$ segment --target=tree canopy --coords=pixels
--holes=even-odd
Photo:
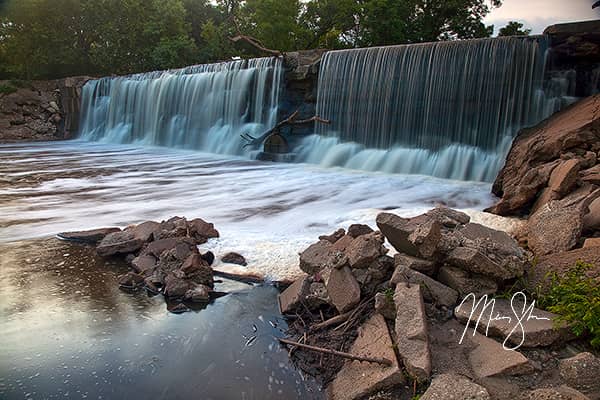
[[[493,27],[484,25],[483,20],[493,7],[501,6],[499,0],[202,0],[0,0],[0,44],[0,78],[44,79],[83,74],[94,75],[123,74],[227,60],[234,56],[255,56],[261,54],[251,47],[232,43],[228,38],[241,33],[254,37],[265,47],[282,51],[318,48],[332,49],[485,37],[492,35]]]
[[[523,24],[515,21],[511,21],[504,27],[500,28],[498,36],[527,36],[531,33],[531,29],[525,29]]]

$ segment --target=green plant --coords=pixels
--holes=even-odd
[[[0,84],[0,94],[3,94],[7,95],[16,92],[18,89],[16,87],[9,85],[4,84]]]
[[[395,301],[393,299],[394,294],[394,290],[391,288],[387,288],[382,292],[385,296],[387,301],[391,302]]]
[[[538,304],[549,311],[559,315],[559,322],[565,322],[571,324],[573,332],[579,337],[589,332],[592,347],[600,347],[600,283],[587,276],[586,272],[594,266],[579,261],[574,268],[562,276],[552,273],[547,276],[551,279],[551,287],[547,294],[541,296],[538,300]]]
[[[12,79],[8,81],[10,85],[11,86],[15,88],[31,88],[31,86],[32,86],[30,81],[16,79]]]

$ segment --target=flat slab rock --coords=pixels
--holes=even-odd
[[[398,258],[396,258],[396,268],[391,279],[391,284],[408,283],[422,286],[423,294],[425,300],[451,308],[457,304],[458,298],[458,292],[455,290],[433,279],[426,275],[398,263]]]
[[[500,338],[504,341],[508,337],[507,347],[512,347],[520,344],[524,347],[542,347],[569,340],[573,338],[570,328],[564,324],[556,326],[554,322],[558,315],[534,308],[530,314],[531,318],[527,318],[527,314],[523,315],[521,303],[515,303],[515,309],[518,317],[512,309],[510,301],[502,299],[489,300],[487,308],[484,301],[477,303],[472,299],[467,299],[461,304],[455,308],[455,316],[462,324],[470,323],[474,325],[479,319],[478,332],[485,333],[488,328],[488,335]],[[518,319],[522,319],[522,325],[523,329],[515,328],[519,323]]]
[[[383,365],[356,361],[347,362],[331,384],[327,388],[327,395],[329,400],[352,400],[359,399],[380,390],[404,383],[404,378],[393,349],[393,345],[384,317],[376,313],[359,328],[358,336],[348,353],[361,356],[384,358],[391,360],[393,365],[388,367]]]
[[[68,232],[58,233],[58,238],[69,241],[91,244],[96,244],[102,240],[107,234],[118,232],[122,229],[114,227],[110,228],[102,228],[84,231]]]
[[[590,400],[589,398],[580,392],[570,387],[564,385],[559,387],[553,388],[547,388],[539,389],[527,392],[523,394],[519,397],[519,400]]]
[[[460,375],[448,374],[443,374],[434,378],[426,392],[421,396],[420,400],[490,400],[491,398],[487,390],[481,386]]]
[[[505,350],[502,344],[477,332],[473,336],[471,329],[467,334],[471,342],[477,346],[469,353],[469,361],[472,370],[478,378],[482,378],[502,376],[512,376],[529,374],[535,371],[527,358],[518,351]]]

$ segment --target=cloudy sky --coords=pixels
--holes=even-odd
[[[526,27],[531,28],[533,34],[540,34],[548,26],[557,23],[585,20],[600,19],[600,7],[592,10],[591,6],[596,0],[503,0],[503,6],[494,10],[486,19],[486,24],[494,24],[496,31],[503,26],[509,21],[514,20],[524,23]]]

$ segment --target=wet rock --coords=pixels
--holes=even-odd
[[[325,240],[333,244],[335,243],[344,236],[345,236],[346,233],[344,229],[340,228],[330,235],[325,235],[319,236],[319,240]]]
[[[403,383],[404,378],[393,349],[393,344],[384,318],[380,314],[375,314],[359,328],[357,337],[349,352],[359,356],[383,358],[392,361],[392,366],[386,366],[378,364],[355,361],[348,361],[333,381],[327,388],[328,399],[335,400],[357,400],[381,390],[387,389]]]
[[[325,240],[318,241],[310,246],[300,254],[300,269],[310,275],[315,274],[327,268],[337,269],[347,265],[348,259],[342,252],[335,250],[332,244]]]
[[[119,276],[118,280],[119,286],[129,289],[133,289],[144,284],[144,277],[133,272],[129,272],[125,274],[120,276]]]
[[[214,254],[210,251],[206,251],[208,252],[201,254],[202,259],[204,259],[210,267],[213,263],[215,258]]]
[[[600,359],[588,352],[584,352],[570,358],[561,360],[559,364],[560,377],[570,386],[580,391],[585,394],[594,395],[594,398],[600,397],[600,382],[599,378],[600,368]]]
[[[305,276],[298,279],[287,288],[283,292],[279,294],[278,299],[280,312],[283,314],[292,313],[296,311],[301,305],[303,300],[304,300],[310,289],[310,281],[309,276]]]
[[[341,268],[331,268],[325,283],[329,297],[339,313],[343,313],[352,309],[360,302],[361,289],[349,267],[345,267]]]
[[[152,292],[156,288],[164,288],[166,275],[163,271],[156,269],[151,271],[145,279],[145,284]]]
[[[203,258],[198,254],[190,254],[185,260],[181,266],[181,270],[184,274],[186,279],[190,280],[197,284],[203,285],[211,288],[214,286],[213,277],[213,270]]]
[[[574,337],[569,326],[558,322],[557,315],[535,308],[531,309],[531,314],[524,314],[518,310],[525,310],[521,297],[509,301],[504,299],[490,299],[487,304],[479,299],[475,302],[471,297],[455,308],[455,316],[460,322],[465,324],[470,323],[474,325],[479,321],[477,328],[481,333],[500,338],[506,341],[506,347],[522,346],[526,348],[535,347],[543,347],[567,341]],[[533,315],[538,318],[526,318]],[[499,315],[507,318],[496,318]],[[514,306],[515,312],[511,305],[511,301]],[[520,324],[518,318],[523,319]]]
[[[185,237],[189,235],[188,228],[188,222],[185,218],[179,217],[174,217],[166,221],[161,222],[158,227],[157,226],[153,232],[153,236],[154,240],[162,240],[170,238],[176,238]]]
[[[469,362],[472,370],[478,378],[482,378],[502,376],[512,376],[529,374],[534,372],[533,366],[524,355],[517,351],[509,351],[505,350],[502,344],[481,334],[477,333],[474,336],[468,332],[469,338],[477,347],[470,352],[469,357]]]
[[[154,233],[160,230],[160,224],[156,222],[152,221],[147,221],[132,227],[126,229],[126,231],[132,233],[135,238],[139,239],[143,242],[149,242],[154,240]]]
[[[132,268],[137,272],[143,275],[147,270],[151,270],[155,268],[157,264],[157,260],[154,256],[150,255],[141,255],[134,258],[131,263]]]
[[[494,280],[481,275],[473,274],[458,268],[446,265],[439,269],[440,270],[437,278],[440,282],[457,291],[459,296],[463,297],[471,293],[475,294],[478,297],[493,294],[498,291],[498,285]]]
[[[377,293],[375,296],[375,310],[385,318],[385,319],[393,321],[396,317],[396,308],[395,304],[393,300],[393,294],[388,295],[387,293]]]
[[[121,229],[115,227],[113,228],[103,228],[85,231],[69,232],[64,232],[57,235],[60,239],[90,244],[96,244],[102,240],[109,234],[121,231]]]
[[[172,306],[168,306],[167,308],[169,312],[176,314],[179,314],[184,313],[190,311],[190,310],[186,305],[182,303],[179,303]]]
[[[419,272],[406,267],[401,264],[395,264],[397,265],[391,280],[391,283],[395,285],[398,284],[407,283],[421,286],[424,299],[435,304],[445,306],[450,308],[455,306],[458,300],[458,292],[455,290]]]
[[[143,246],[143,242],[139,239],[135,238],[131,233],[123,231],[121,232],[116,232],[106,235],[98,245],[96,249],[99,255],[105,257],[121,254],[133,253],[140,249]]]
[[[347,256],[349,264],[351,268],[367,268],[376,260],[381,256],[386,254],[387,250],[383,245],[384,239],[379,233],[372,233],[363,235],[362,235],[353,240],[351,244],[347,248],[345,252]]]
[[[394,301],[396,305],[396,313],[395,328],[398,352],[403,362],[408,374],[419,381],[425,381],[429,379],[431,372],[431,360],[426,318],[421,289],[419,285],[414,285],[408,286],[402,283],[396,286],[394,297]]]
[[[140,255],[152,255],[157,258],[158,258],[165,252],[173,249],[178,248],[179,259],[184,259],[184,253],[194,253],[198,251],[193,240],[186,238],[167,238],[154,241],[148,244],[144,249]]]
[[[183,298],[187,292],[190,288],[190,284],[185,280],[182,277],[178,276],[174,273],[169,273],[165,278],[165,288],[164,292],[167,297],[172,298]]]
[[[372,228],[371,229],[368,225],[360,224],[352,224],[348,229],[348,235],[352,237],[353,238],[358,238],[359,236],[366,235],[370,234],[374,232]]]
[[[402,266],[422,273],[430,276],[434,274],[436,269],[436,264],[433,262],[414,257],[408,256],[407,255],[398,253],[399,254],[394,255],[394,261],[396,266]]]
[[[204,285],[196,285],[191,289],[186,292],[184,296],[184,300],[193,302],[204,303],[210,301],[210,288]]]
[[[463,376],[451,374],[443,374],[435,377],[427,390],[420,399],[425,400],[490,400],[491,398],[488,392],[484,387],[480,386]]]
[[[567,386],[562,386],[555,388],[548,388],[538,389],[531,391],[526,392],[522,394],[519,398],[519,400],[590,400],[588,397],[574,389]]]
[[[199,244],[205,243],[211,238],[219,238],[219,232],[214,228],[214,224],[205,221],[199,218],[191,220],[188,224],[189,228],[189,235],[196,240],[196,243]]]
[[[223,256],[221,259],[222,262],[227,263],[239,265],[243,266],[247,266],[247,264],[246,260],[243,256],[239,254],[234,252],[230,252]]]

